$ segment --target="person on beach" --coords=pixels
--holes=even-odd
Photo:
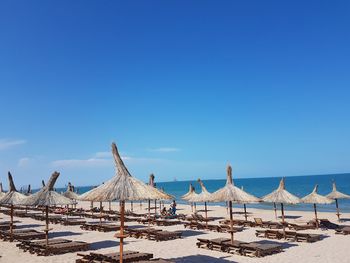
[[[176,203],[174,199],[173,202],[171,205],[171,214],[174,215],[176,214]]]

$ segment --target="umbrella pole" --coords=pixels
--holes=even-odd
[[[124,262],[123,261],[123,239],[127,236],[124,236],[124,218],[125,202],[123,199],[120,204],[121,205],[120,212],[121,219],[120,226],[120,236],[119,234],[120,242],[120,246],[119,244],[120,249],[119,254],[120,252],[120,263]]]
[[[226,211],[228,215],[229,209],[229,204],[226,200]]]
[[[208,228],[208,224],[207,215],[207,202],[205,202],[205,212],[206,224],[206,228]]]
[[[197,212],[196,207],[196,203],[194,201],[194,206],[195,212]]]
[[[133,212],[133,201],[131,201],[131,212]]]
[[[244,204],[244,211],[245,217],[245,221],[247,221],[247,215],[246,204]]]
[[[336,214],[338,218],[339,223],[340,221],[340,213],[338,203],[338,199],[335,199],[336,204],[336,208],[337,212]]]
[[[316,224],[316,228],[319,228],[318,220],[317,213],[316,205],[314,202],[313,206],[314,205],[315,219]]]
[[[190,203],[191,209],[192,214],[193,212],[193,202]]]
[[[234,239],[233,226],[233,218],[232,205],[232,201],[229,201],[228,204],[229,204],[230,218],[230,227],[231,243],[233,244]]]
[[[10,226],[10,240],[12,243],[13,239],[13,204],[11,204],[10,217],[11,217]]]
[[[285,221],[284,208],[283,203],[281,203],[281,207],[282,219],[283,231],[284,239],[286,239],[285,223]]]
[[[154,200],[155,208],[155,217],[157,213],[157,202],[158,201]]]
[[[49,223],[48,210],[48,206],[45,207],[46,217],[46,226],[45,235],[46,241],[46,245],[48,245],[48,234],[49,230],[48,226],[49,228]]]
[[[277,221],[277,208],[276,203],[273,203],[274,206],[275,218]]]
[[[102,225],[102,202],[100,202],[100,225]]]
[[[150,213],[150,201],[152,200],[148,199],[148,228],[150,228],[150,218],[151,220]]]
[[[111,211],[111,201],[109,201],[109,211]]]

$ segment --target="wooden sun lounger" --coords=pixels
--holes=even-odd
[[[100,223],[99,222],[95,222],[93,223],[85,223],[80,226],[81,229],[86,230],[97,230],[97,228]]]
[[[309,223],[305,224],[298,224],[288,223],[288,228],[296,231],[303,230],[316,229],[316,225],[314,224]]]
[[[348,226],[344,226],[346,227],[342,227],[335,230],[336,231],[336,235],[337,234],[349,235],[350,233],[350,227]]]
[[[239,219],[233,219],[235,220],[231,220],[233,221],[233,225],[243,226],[248,227],[252,227],[256,226],[256,223],[252,221],[246,220],[248,221]],[[227,219],[219,221],[220,224],[223,225],[230,225],[230,219]]]
[[[251,242],[253,243],[244,243],[240,245],[240,246],[242,250],[241,251],[242,255],[247,256],[259,257],[263,257],[267,255],[272,255],[270,254],[278,253],[282,251],[282,246],[275,244],[263,244],[257,243]]]
[[[108,263],[106,262],[119,262],[119,253],[100,254],[98,253],[92,253],[88,254],[78,254],[78,256],[83,257],[76,260],[76,263],[80,263],[93,262],[95,263],[100,262]],[[143,253],[132,251],[124,251],[123,254],[123,261],[126,262],[130,262],[149,261],[152,257],[153,259],[153,254],[147,253]]]
[[[178,220],[162,219],[156,219],[155,221],[156,225],[161,226],[168,226],[175,225],[183,223],[182,222]]]
[[[46,246],[46,242],[38,244],[39,243],[32,242],[28,244],[28,251],[32,254],[36,254],[40,256],[47,256],[51,255],[62,254],[79,251],[84,251],[89,249],[89,243],[78,241],[69,241],[65,242],[60,242],[56,243],[53,241],[47,245]]]
[[[116,231],[120,230],[120,225],[110,224],[99,224],[101,225],[97,225],[97,230],[100,232],[107,232]],[[124,226],[124,229],[128,228],[126,227],[128,226]]]
[[[22,229],[18,231],[14,231],[12,237],[13,240],[19,240],[17,241],[28,240],[41,239],[45,238],[45,232],[40,232],[36,230],[30,229]],[[9,231],[2,231],[0,234],[0,238],[1,238],[5,241],[9,240],[11,239],[11,235]]]
[[[322,239],[322,235],[318,234],[301,233],[293,231],[285,231],[285,236],[284,235],[283,231],[271,230],[256,230],[256,236],[271,239],[281,239],[285,237],[286,239],[289,240],[297,242],[309,242],[307,243],[314,242]]]
[[[86,223],[86,221],[85,220],[75,219],[65,219],[61,221],[61,224],[64,225],[82,225]]]
[[[155,232],[162,231],[161,229],[147,228],[140,228],[132,229],[134,228],[130,228],[126,229],[127,234],[128,234],[132,237],[137,238],[141,238],[146,237],[151,233]]]
[[[150,240],[154,240],[158,242],[161,241],[165,241],[170,240],[177,239],[182,237],[182,232],[180,231],[173,231],[175,232],[167,231],[156,231],[149,233],[147,238]]]
[[[25,252],[29,250],[30,250],[31,247],[38,246],[40,247],[45,245],[46,244],[46,240],[42,240],[34,241],[26,240],[16,245],[16,246],[21,249]],[[71,240],[64,239],[58,238],[56,239],[49,239],[48,242],[49,245],[65,243],[71,242]]]
[[[277,229],[283,228],[283,225],[281,223],[269,221],[264,221],[260,218],[254,218],[254,220],[256,224],[255,226],[262,227],[262,228]]]

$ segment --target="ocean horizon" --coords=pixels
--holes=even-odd
[[[290,192],[299,197],[303,197],[311,192],[316,184],[318,184],[318,194],[325,195],[332,191],[332,184],[333,180],[336,182],[338,191],[350,194],[350,173],[342,173],[338,174],[307,175],[293,176],[285,176],[286,189]],[[251,178],[240,178],[234,179],[234,184],[239,187],[243,187],[245,191],[259,197],[261,197],[271,192],[278,187],[281,177],[255,177]],[[177,202],[183,204],[188,202],[181,200],[181,196],[188,192],[189,184],[192,183],[197,193],[200,193],[200,186],[196,180],[186,180],[180,181],[156,182],[156,188],[162,188],[168,193],[174,196]],[[226,179],[205,179],[207,180],[202,180],[208,191],[213,192],[224,186],[226,182]],[[313,207],[312,204],[298,204],[296,205],[286,205],[286,210],[293,210],[312,211]],[[339,200],[339,204],[341,212],[350,212],[350,200]],[[335,203],[328,205],[317,205],[318,211],[330,212],[335,211]],[[273,204],[263,203],[257,204],[247,204],[247,207],[265,209],[271,209]],[[93,188],[95,186],[77,186],[76,188],[79,194],[85,193]],[[225,206],[225,203],[208,203],[208,205],[218,205]],[[239,204],[235,204],[234,207],[239,209],[243,206]],[[65,191],[65,188],[57,188],[57,191],[61,192]],[[200,207],[200,202],[197,207]]]

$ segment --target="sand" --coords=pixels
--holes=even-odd
[[[315,243],[299,243],[293,242],[277,241],[285,246],[284,252],[262,258],[253,258],[230,254],[216,251],[212,251],[196,247],[196,242],[197,238],[206,238],[229,237],[229,234],[206,231],[199,231],[184,229],[183,225],[178,225],[167,227],[159,227],[159,228],[171,230],[183,230],[183,238],[175,240],[159,242],[142,239],[126,238],[125,250],[133,250],[144,252],[153,253],[155,258],[160,258],[171,259],[177,262],[251,262],[255,263],[259,262],[277,262],[289,263],[302,262],[318,263],[333,262],[346,263],[350,262],[350,236],[336,235],[334,230],[308,230],[303,232],[324,234],[326,237],[324,239]],[[50,224],[51,231],[50,237],[59,237],[92,243],[91,248],[96,252],[110,252],[119,251],[118,241],[114,236],[115,232],[104,233],[93,231],[82,231],[79,226],[65,226],[58,224]],[[0,262],[24,262],[28,263],[51,262],[74,262],[78,258],[76,253],[71,253],[55,256],[44,257],[32,255],[17,248],[15,243],[0,241]],[[314,212],[296,211],[286,211],[287,221],[301,223],[306,222],[314,217]],[[22,222],[17,224],[18,228],[23,228],[30,227],[40,230],[44,229],[44,222],[34,220],[30,218],[14,218]],[[254,235],[257,228],[247,228],[243,231],[235,234],[235,239],[242,241],[262,241]],[[275,221],[273,210],[247,209],[251,213],[248,218],[260,217],[266,220],[271,220]],[[227,218],[228,216],[225,208],[218,206],[209,206],[210,211],[207,216],[223,217]],[[323,213],[319,212],[319,218],[326,218],[333,222],[337,222],[335,213]],[[187,205],[178,205],[179,210],[178,213],[190,214],[191,207]],[[139,204],[134,204],[134,212],[141,212],[145,213],[146,203],[143,203],[142,209]],[[341,215],[346,220],[340,224],[346,225],[350,225],[350,213],[345,213]],[[88,208],[91,203],[83,202],[79,202],[78,207]],[[0,221],[9,220],[8,216],[0,213]],[[138,225],[138,222],[127,222],[128,226]],[[243,215],[235,214],[234,217],[244,219]],[[113,202],[112,209],[116,209],[117,205]],[[203,209],[203,206],[198,205],[196,209]],[[86,219],[88,222],[97,221],[93,219]],[[104,205],[108,209],[108,203]],[[127,204],[127,210],[131,207]]]

